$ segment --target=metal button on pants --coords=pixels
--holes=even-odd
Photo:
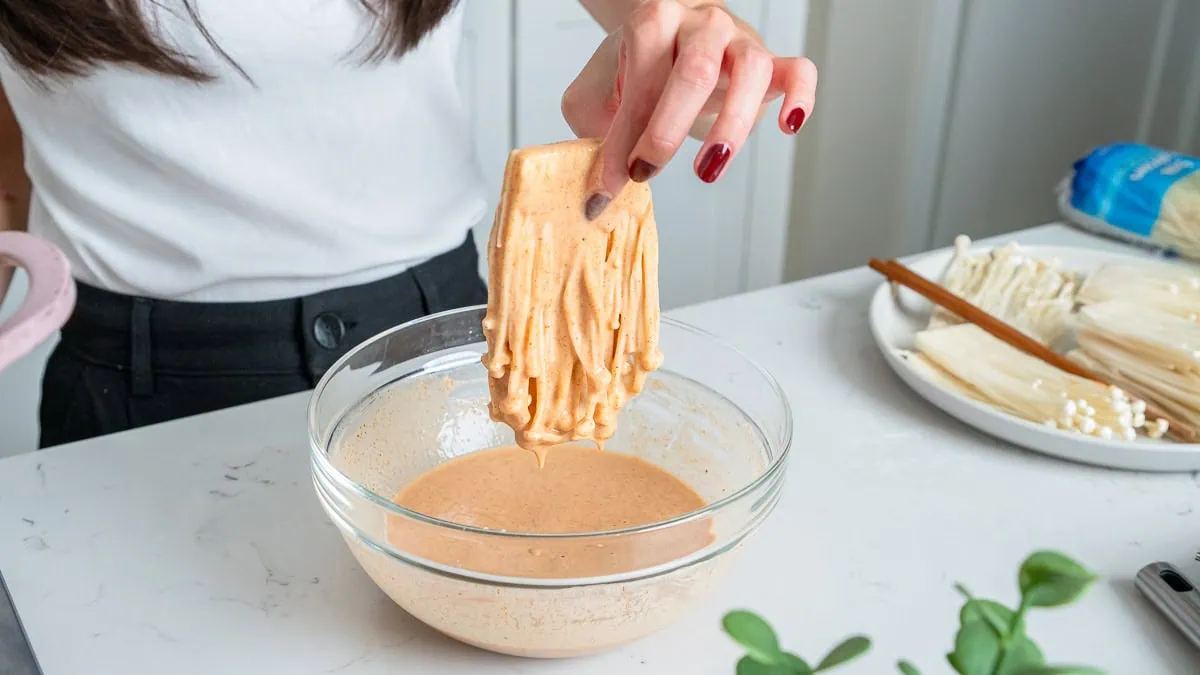
[[[312,326],[312,335],[317,344],[326,349],[332,350],[336,349],[341,345],[346,333],[346,325],[337,314],[327,312],[318,315],[314,318]]]

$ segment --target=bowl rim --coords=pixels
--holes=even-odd
[[[429,525],[465,533],[505,539],[540,540],[568,540],[635,535],[658,531],[708,517],[739,501],[773,480],[783,470],[790,455],[793,437],[793,417],[790,401],[776,378],[741,350],[709,332],[686,322],[660,315],[660,322],[705,339],[743,359],[766,382],[782,408],[783,416],[780,437],[780,450],[761,474],[731,493],[698,509],[662,521],[620,529],[579,533],[527,533],[486,529],[433,517],[408,509],[366,488],[346,475],[331,462],[318,437],[316,421],[317,405],[334,374],[348,361],[369,345],[416,325],[448,316],[486,310],[486,305],[473,305],[429,314],[394,326],[366,339],[348,351],[328,368],[312,392],[307,410],[307,422],[311,461],[316,464],[322,474],[337,483],[339,488],[348,490],[388,513]],[[751,423],[770,447],[770,439],[752,418]],[[343,411],[333,427],[341,423],[348,411]]]

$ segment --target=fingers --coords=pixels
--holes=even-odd
[[[694,171],[703,182],[711,183],[718,179],[731,159],[739,152],[755,124],[772,78],[773,68],[772,57],[764,48],[746,38],[735,42],[729,46],[726,57],[730,64],[729,84],[723,105],[694,162]]]
[[[784,133],[795,134],[809,118],[813,110],[818,79],[818,72],[814,63],[805,57],[778,57],[773,60],[773,73],[770,88],[771,92],[783,92],[784,98],[779,117],[779,127]]]
[[[683,15],[683,7],[674,1],[652,0],[639,6],[622,29],[624,56],[620,106],[601,148],[600,157],[593,172],[592,193],[587,200],[586,213],[590,220],[598,215],[629,179],[629,161],[634,148],[647,127],[670,73],[675,42]]]
[[[795,134],[810,117],[815,103],[818,70],[807,57],[773,57],[753,32],[716,5],[689,9],[677,0],[644,0],[633,12],[625,25],[611,37],[610,48],[599,50],[563,97],[563,115],[579,137],[605,137],[590,177],[585,209],[588,219],[595,219],[629,180],[647,181],[672,159],[688,135],[703,129],[705,140],[694,162],[694,171],[703,182],[715,182],[742,147],[769,101],[783,97],[777,125],[785,134]]]
[[[718,86],[727,49],[737,33],[737,27],[728,13],[715,7],[710,7],[692,15],[694,19],[683,22],[676,40],[677,50],[672,68],[646,127],[632,151],[630,163],[630,178],[643,183],[670,161],[686,138],[693,124]],[[770,75],[769,58],[759,97],[765,91]]]
[[[779,126],[786,134],[795,135],[807,120],[814,106],[818,72],[812,61],[802,57],[773,57],[757,43],[739,40],[731,48],[726,60],[732,62],[729,88],[723,106],[694,163],[694,171],[703,182],[711,183],[717,180],[744,144],[765,103],[782,94],[784,98],[779,117]]]

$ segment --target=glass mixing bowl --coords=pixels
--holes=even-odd
[[[439,464],[473,451],[513,444],[512,430],[489,419],[487,373],[480,360],[486,348],[481,325],[486,308],[472,307],[433,315],[390,329],[362,343],[333,365],[315,388],[308,411],[314,485],[321,504],[370,578],[401,607],[428,625],[460,641],[492,651],[528,657],[568,657],[611,648],[657,631],[680,617],[723,578],[744,541],[770,514],[780,495],[792,434],[791,408],[775,379],[738,351],[700,330],[664,317],[660,340],[666,362],[622,411],[616,435],[605,444],[605,451],[635,455],[675,474],[703,497],[708,506],[666,521],[617,531],[546,535],[477,529],[427,517],[392,502],[406,484]],[[604,575],[573,579],[558,562],[582,555],[612,555]],[[707,544],[681,550],[677,543],[708,527]],[[505,568],[514,558],[537,564]]]

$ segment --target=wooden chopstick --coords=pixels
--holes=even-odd
[[[1115,385],[1081,365],[1054,351],[1000,319],[988,313],[946,289],[942,286],[927,279],[896,260],[883,260],[872,258],[868,266],[883,275],[890,281],[900,284],[918,293],[937,305],[972,323],[1005,343],[1068,373],[1110,386]],[[1147,417],[1160,417],[1168,422],[1168,435],[1183,440],[1194,440],[1197,435],[1196,430],[1174,418],[1147,401]]]
[[[869,262],[871,268],[882,274],[890,280],[910,288],[931,301],[979,327],[997,338],[1026,353],[1074,375],[1099,382],[1104,380],[1013,327],[954,294],[940,285],[928,280],[897,261],[873,259]]]

